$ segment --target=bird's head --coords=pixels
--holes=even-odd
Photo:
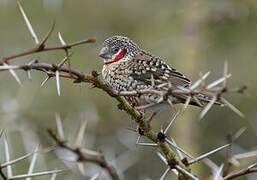
[[[104,59],[104,64],[109,64],[127,61],[131,60],[140,50],[137,44],[136,45],[133,41],[126,37],[120,36],[113,36],[108,38],[103,42],[103,43],[102,47],[100,51],[99,56]]]

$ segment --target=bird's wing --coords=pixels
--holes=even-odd
[[[152,56],[153,55],[144,52],[137,55],[134,58],[131,62],[132,63],[130,67],[132,71],[132,72],[131,76],[136,80],[143,82],[150,85],[154,81],[158,85],[166,82],[171,84],[173,86],[177,86],[188,87],[190,84],[190,80],[187,78],[182,74],[175,69],[167,65],[161,58]]]

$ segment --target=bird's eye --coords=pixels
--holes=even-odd
[[[115,48],[114,51],[116,54],[119,50],[119,48]]]

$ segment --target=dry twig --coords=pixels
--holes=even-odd
[[[56,143],[59,148],[63,148],[75,154],[77,158],[77,162],[89,162],[94,163],[105,169],[113,180],[118,180],[120,179],[117,172],[116,173],[116,169],[108,163],[107,162],[102,154],[97,152],[93,153],[89,153],[79,147],[73,147],[69,146],[61,139],[51,130],[48,130],[49,134],[53,139]]]

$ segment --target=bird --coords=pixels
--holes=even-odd
[[[140,109],[146,109],[165,104],[172,105],[186,102],[188,96],[184,94],[170,95],[166,97],[157,93],[151,93],[150,91],[157,92],[167,92],[171,89],[189,89],[191,83],[190,79],[183,74],[167,64],[163,59],[148,52],[141,48],[133,41],[127,37],[123,36],[111,36],[104,40],[99,53],[99,57],[103,58],[102,79],[114,92],[130,92],[135,91],[139,93],[136,95],[124,96],[131,105]],[[197,106],[202,106],[202,102],[210,102],[210,98],[200,94],[197,97],[190,100],[189,104]],[[140,92],[144,91],[149,90],[149,93],[140,94]]]

